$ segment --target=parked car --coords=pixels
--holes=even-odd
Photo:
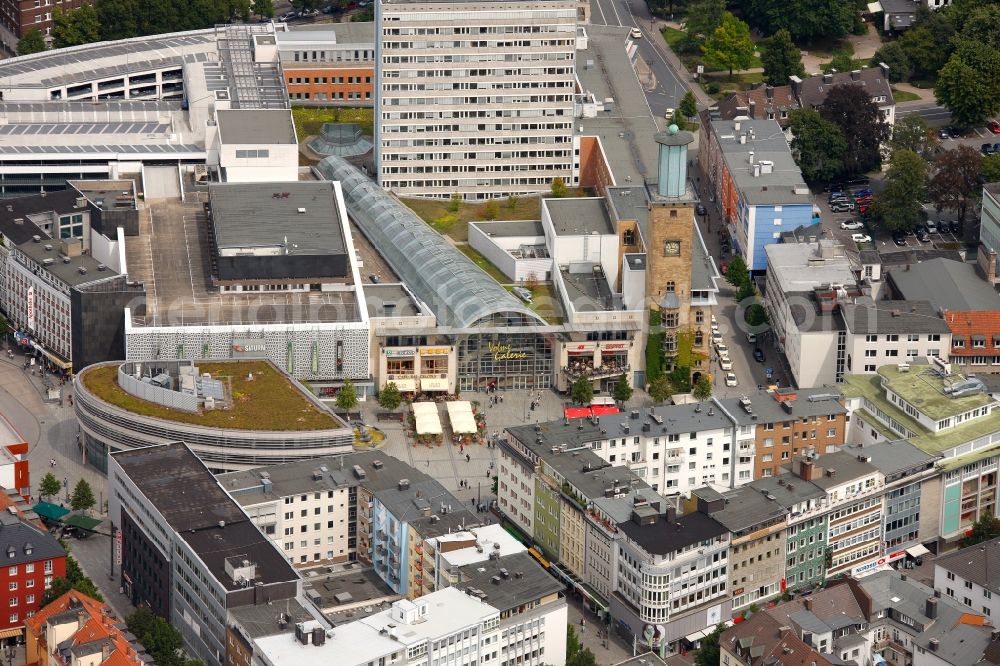
[[[948,128],[941,128],[938,133],[938,135],[939,139],[944,140],[951,138],[951,137],[947,129]]]
[[[848,194],[843,191],[838,191],[834,192],[831,192],[828,198],[828,203],[833,203],[837,201],[844,200],[849,200]]]
[[[717,342],[715,346],[717,353],[721,356],[728,356],[729,352],[728,347],[724,342]]]
[[[725,382],[726,386],[730,387],[734,387],[738,384],[736,375],[732,372],[727,372],[725,376]]]
[[[838,213],[839,212],[853,212],[856,207],[854,203],[847,201],[835,203],[830,206],[832,212]]]
[[[870,177],[862,175],[860,176],[853,176],[847,179],[847,184],[852,186],[863,185],[868,185],[870,182]]]
[[[961,138],[963,133],[961,129],[955,126],[950,126],[946,128],[951,139],[957,139]]]
[[[757,339],[755,334],[751,332],[752,333],[747,333],[746,337],[748,342],[752,344],[756,343]]]
[[[924,231],[918,231],[916,235],[918,240],[923,243],[927,243],[930,242],[930,238],[928,234]]]
[[[864,226],[862,222],[855,220],[846,220],[841,222],[840,227],[844,230],[861,230]]]
[[[993,134],[1000,134],[1000,122],[994,119],[990,119],[992,120],[987,121],[986,126]]]
[[[923,226],[925,232],[931,234],[938,233],[937,223],[931,220],[928,220]]]
[[[870,243],[872,240],[871,236],[865,234],[857,233],[851,235],[852,242],[861,243]]]
[[[696,206],[696,214],[702,216],[708,215],[707,214],[707,210],[706,208],[703,204],[699,203]]]
[[[960,234],[963,232],[962,221],[952,220],[949,225],[951,233],[956,234]]]
[[[641,39],[643,35],[641,31],[638,27],[633,27],[630,31],[630,37],[633,39]]]
[[[754,347],[753,356],[754,360],[760,363],[765,362],[765,356],[763,350],[758,347]]]
[[[287,21],[298,17],[298,13],[293,11],[285,14],[281,17],[282,22],[283,21]]]
[[[855,197],[861,197],[875,194],[871,189],[866,187],[866,188],[856,191],[854,194]]]
[[[713,331],[711,337],[711,341],[713,345],[717,345],[723,343],[723,338],[718,331]]]
[[[720,357],[719,363],[722,370],[727,371],[731,371],[733,367],[732,360],[728,357]]]
[[[899,247],[905,247],[907,243],[906,242],[906,237],[904,233],[897,232],[892,235],[894,244]]]
[[[982,154],[987,155],[993,155],[996,151],[992,143],[982,143],[981,150]]]

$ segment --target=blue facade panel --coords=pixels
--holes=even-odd
[[[753,207],[753,230],[747,229],[748,240],[752,247],[751,256],[747,266],[754,271],[764,271],[767,267],[766,254],[764,250],[765,245],[779,243],[781,234],[812,223],[812,203],[786,205],[758,205]],[[748,209],[747,216],[751,217]],[[749,225],[749,220],[744,224]]]

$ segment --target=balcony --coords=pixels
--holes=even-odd
[[[631,373],[630,366],[616,363],[604,363],[600,366],[595,368],[591,362],[578,362],[562,369],[567,376],[572,379],[583,377],[590,379],[600,379],[616,377],[622,374],[627,374]]]
[[[418,545],[413,547],[416,554],[422,554],[423,550],[422,546]]]
[[[422,563],[418,561],[414,565],[415,569],[418,571],[423,571],[423,567]]]

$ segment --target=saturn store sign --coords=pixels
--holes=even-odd
[[[260,338],[254,339],[234,339],[231,346],[232,354],[233,357],[264,357],[267,353],[267,348],[264,340]]]

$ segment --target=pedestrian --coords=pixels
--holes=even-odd
[[[499,400],[502,404],[503,402],[503,396],[501,393],[499,396]]]
[[[430,460],[429,462],[429,458],[426,462],[427,467],[429,468]]]
[[[471,456],[468,454],[466,454],[467,463],[471,461]]]

